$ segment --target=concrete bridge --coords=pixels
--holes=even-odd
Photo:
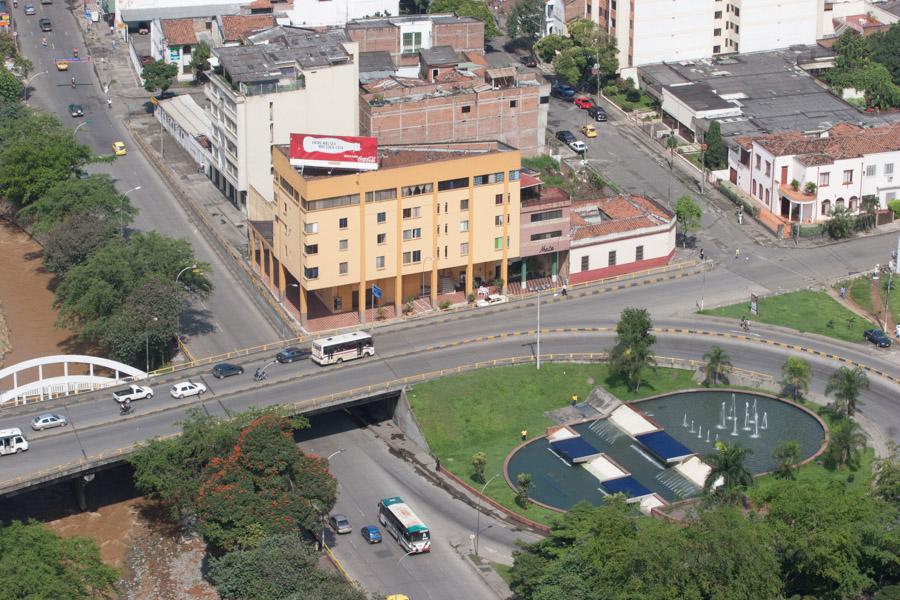
[[[23,404],[36,401],[40,401],[82,392],[96,390],[130,381],[147,378],[147,373],[117,361],[85,355],[54,355],[24,361],[0,370],[0,407]]]

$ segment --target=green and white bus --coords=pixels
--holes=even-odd
[[[391,497],[380,500],[378,504],[378,516],[381,524],[398,542],[408,553],[419,553],[430,552],[431,546],[431,541],[429,529],[400,497]]]

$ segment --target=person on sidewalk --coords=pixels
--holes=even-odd
[[[840,286],[839,295],[842,300],[843,299],[845,298],[846,288],[842,286],[841,288]]]
[[[740,257],[740,248],[738,247],[739,248],[735,248],[735,260],[738,260]]]
[[[699,257],[700,261],[703,261],[704,259],[704,249],[701,247],[699,251]]]

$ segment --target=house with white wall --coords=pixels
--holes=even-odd
[[[178,70],[175,78],[179,81],[192,81],[194,75],[191,64],[193,50],[201,40],[212,46],[211,25],[213,19],[195,18],[184,18],[182,19],[154,19],[150,27],[151,45],[151,55],[154,60],[162,60],[170,64],[175,64]]]
[[[346,0],[342,2],[335,0],[330,1],[316,0],[293,0],[293,8],[285,12],[290,20],[290,24],[297,27],[342,26],[355,19],[381,16],[388,17],[400,15],[399,0]]]
[[[900,197],[900,139],[900,124],[871,128],[842,123],[819,135],[805,135],[800,132],[789,132],[753,137],[736,137],[729,148],[728,179],[755,201],[762,210],[767,210],[787,222],[817,223],[828,219],[834,209],[842,207],[858,213],[861,209],[863,196],[875,196],[879,208],[885,208],[888,202]]]

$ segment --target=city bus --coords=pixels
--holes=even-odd
[[[354,332],[315,340],[312,345],[312,360],[321,365],[326,365],[336,363],[340,364],[345,361],[374,355],[374,341],[370,335],[361,331]]]
[[[398,542],[408,553],[417,553],[430,552],[431,546],[431,541],[429,529],[400,497],[391,497],[380,500],[378,504],[378,517],[381,524]]]

